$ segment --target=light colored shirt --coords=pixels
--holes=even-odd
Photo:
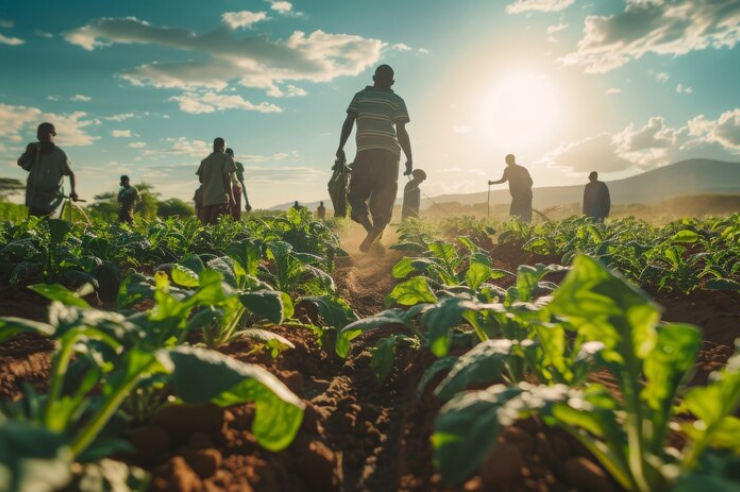
[[[72,174],[71,164],[65,152],[57,146],[48,154],[44,155],[39,152],[31,163],[26,190],[26,206],[50,212],[54,211],[63,201],[63,178]]]
[[[203,188],[203,206],[208,206],[229,203],[231,194],[231,184],[232,180],[231,175],[237,170],[234,159],[230,155],[223,152],[214,152],[201,162],[200,166],[196,174],[202,178]]]
[[[347,110],[348,114],[355,115],[357,124],[356,135],[356,141],[357,151],[376,149],[388,150],[400,156],[401,150],[394,125],[400,123],[408,123],[410,120],[404,100],[390,89],[384,89],[368,86],[354,96]]]

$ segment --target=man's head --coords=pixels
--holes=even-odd
[[[516,159],[514,155],[513,154],[509,154],[505,156],[505,161],[507,165],[513,165],[516,163]]]
[[[421,182],[425,181],[427,177],[426,173],[422,170],[420,169],[416,169],[412,171],[412,173],[413,179],[416,181]]]
[[[214,139],[213,144],[213,148],[214,152],[224,152],[226,145],[225,141],[222,137],[218,137]]]
[[[596,182],[598,179],[598,173],[594,171],[589,174],[589,180],[592,182]]]
[[[299,204],[300,203],[296,200],[294,203],[295,204],[293,205],[297,207]]]
[[[225,153],[229,154],[230,156],[234,157],[234,152],[232,148],[226,148],[225,151]]]
[[[130,183],[130,179],[129,176],[125,175],[122,175],[120,178],[120,182],[122,186],[128,185]]]
[[[56,136],[56,133],[54,125],[48,122],[44,122],[39,125],[37,129],[37,137],[40,142],[53,142],[53,137]]]
[[[383,64],[377,67],[374,74],[373,79],[375,87],[389,89],[394,83],[394,72],[392,68],[388,65]]]
[[[321,208],[322,207],[324,206],[324,202],[322,200],[320,203]]]

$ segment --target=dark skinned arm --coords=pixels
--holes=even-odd
[[[77,193],[76,192],[76,177],[73,171],[70,171],[69,178],[71,190],[69,197],[74,201],[77,201],[78,197]]]
[[[413,160],[410,139],[405,127],[406,123],[402,123],[398,122],[400,123],[396,123],[396,131],[398,140],[401,147],[406,157],[406,165],[405,163],[406,170],[404,175],[410,175],[413,169]]]
[[[346,158],[344,150],[344,147],[348,139],[352,132],[356,118],[356,115],[352,113],[348,113],[342,126],[340,137],[340,141],[338,149],[336,153],[337,158],[346,163]]]

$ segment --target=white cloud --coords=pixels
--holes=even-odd
[[[39,29],[35,29],[34,32],[34,34],[40,37],[47,38],[47,39],[52,38],[55,36],[51,33],[43,31]]]
[[[469,125],[462,125],[453,128],[453,132],[456,134],[461,134],[461,135],[473,133],[473,128]]]
[[[619,88],[611,87],[613,88],[608,88],[605,92],[606,95],[614,95],[619,94],[623,91],[621,90],[623,89]]]
[[[111,135],[116,138],[131,138],[132,134],[131,130],[111,130]]]
[[[404,43],[398,43],[391,46],[391,49],[397,51],[412,51],[411,47]]]
[[[550,34],[554,34],[562,31],[568,28],[568,24],[561,22],[555,25],[551,25],[547,27],[547,33]]]
[[[0,34],[0,44],[4,44],[12,46],[16,46],[21,45],[25,43],[25,41],[19,38],[15,37],[7,37],[2,34]]]
[[[270,4],[270,8],[274,11],[278,12],[282,14],[288,14],[293,13],[293,7],[292,3],[288,1],[276,0],[267,0]]]
[[[222,14],[222,21],[232,29],[247,28],[258,22],[268,19],[267,14],[264,12],[238,11],[240,12],[230,12]]]
[[[736,161],[740,153],[740,107],[723,113],[715,120],[709,120],[703,115],[699,115],[680,127],[669,127],[662,116],[651,117],[645,125],[638,127],[631,123],[621,131],[613,135],[604,133],[562,146],[546,154],[540,161],[552,168],[557,168],[579,173],[595,170],[606,172],[613,172],[634,169],[646,170],[666,165],[691,157],[701,157]]]
[[[649,53],[679,56],[695,50],[729,48],[734,47],[740,40],[740,3],[735,0],[677,0],[669,2],[665,0],[627,0],[624,12],[607,16],[588,16],[585,21],[583,38],[579,41],[577,50],[560,59],[561,64],[584,66],[587,73],[604,73],[624,65]]]
[[[716,143],[729,150],[740,153],[740,108],[736,108],[725,112],[716,120],[707,120],[704,115],[698,116],[690,121],[688,125],[691,135],[701,138],[711,143]]]
[[[26,140],[30,141],[36,139],[36,129],[39,124],[46,121],[53,123],[58,134],[56,140],[60,146],[87,146],[100,138],[86,133],[86,128],[96,124],[95,120],[86,119],[87,114],[83,112],[76,112],[65,114],[48,113],[34,107],[10,105],[0,103],[0,138],[8,141],[17,143]]]
[[[308,93],[307,91],[301,88],[292,85],[288,85],[285,87],[286,91],[286,96],[289,97],[302,97],[307,95]]]
[[[71,97],[69,101],[82,102],[88,102],[92,100],[92,98],[81,94],[77,94],[77,95]]]
[[[670,79],[670,75],[666,72],[657,72],[655,75],[655,79],[660,83],[665,83]]]
[[[135,115],[132,113],[122,113],[124,114],[119,114],[106,117],[102,118],[110,121],[123,121],[134,117]]]
[[[58,101],[62,98],[58,95],[49,95],[48,97],[47,95],[47,100],[52,101]]]
[[[424,48],[420,48],[416,51],[419,53],[424,54],[428,54],[429,52],[429,50]]]
[[[168,100],[178,102],[180,109],[184,112],[191,114],[199,114],[210,113],[232,109],[241,109],[247,111],[255,111],[265,113],[282,112],[281,108],[273,104],[265,102],[257,104],[244,100],[240,95],[228,95],[215,92],[187,92],[179,96],[173,96]]]
[[[7,28],[9,29],[14,27],[15,25],[15,21],[11,19],[0,19],[0,28]]]
[[[684,94],[689,95],[693,93],[693,88],[690,86],[683,86],[685,85],[679,83],[676,88],[676,92],[680,94]]]
[[[509,14],[520,14],[520,13],[536,11],[543,12],[556,12],[564,10],[574,4],[575,0],[516,0],[508,5],[507,4],[506,11]]]
[[[128,145],[131,148],[135,149],[139,149],[143,148],[147,146],[147,143],[143,142],[133,142]]]
[[[239,35],[223,26],[204,35],[189,30],[155,26],[135,18],[101,18],[64,34],[66,40],[87,50],[93,50],[114,44],[135,44],[159,46],[202,55],[196,60],[145,64],[119,73],[120,77],[134,85],[164,88],[224,90],[233,80],[246,87],[270,91],[282,84],[298,81],[327,82],[342,76],[355,76],[378,61],[386,44],[382,41],[351,34],[332,34],[317,30],[308,34],[298,30],[286,39],[274,39],[261,35]]]

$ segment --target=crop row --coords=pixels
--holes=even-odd
[[[733,414],[740,403],[740,355],[736,355],[704,386],[687,387],[702,342],[701,330],[691,325],[661,323],[659,307],[647,295],[591,256],[574,255],[571,268],[554,265],[520,266],[516,273],[497,269],[489,253],[468,237],[459,237],[454,243],[433,238],[415,226],[406,228],[396,248],[411,254],[396,264],[392,274],[400,281],[386,299],[388,310],[346,326],[339,333],[336,352],[346,356],[350,342],[364,332],[383,327],[396,327],[395,333],[371,348],[377,378],[387,377],[399,342],[431,352],[439,359],[425,373],[419,392],[438,374],[447,374],[433,392],[444,404],[436,420],[433,438],[436,465],[446,483],[460,484],[477,471],[495,447],[502,429],[520,420],[535,417],[570,434],[585,447],[622,488],[635,491],[688,490],[726,490],[737,486],[727,472],[739,462],[740,422]],[[610,390],[590,377],[600,371],[608,371],[619,389]],[[546,276],[569,270],[559,286],[546,280]],[[681,434],[687,442],[680,449],[669,444],[674,434]],[[493,282],[511,276],[513,284],[505,289]]]

